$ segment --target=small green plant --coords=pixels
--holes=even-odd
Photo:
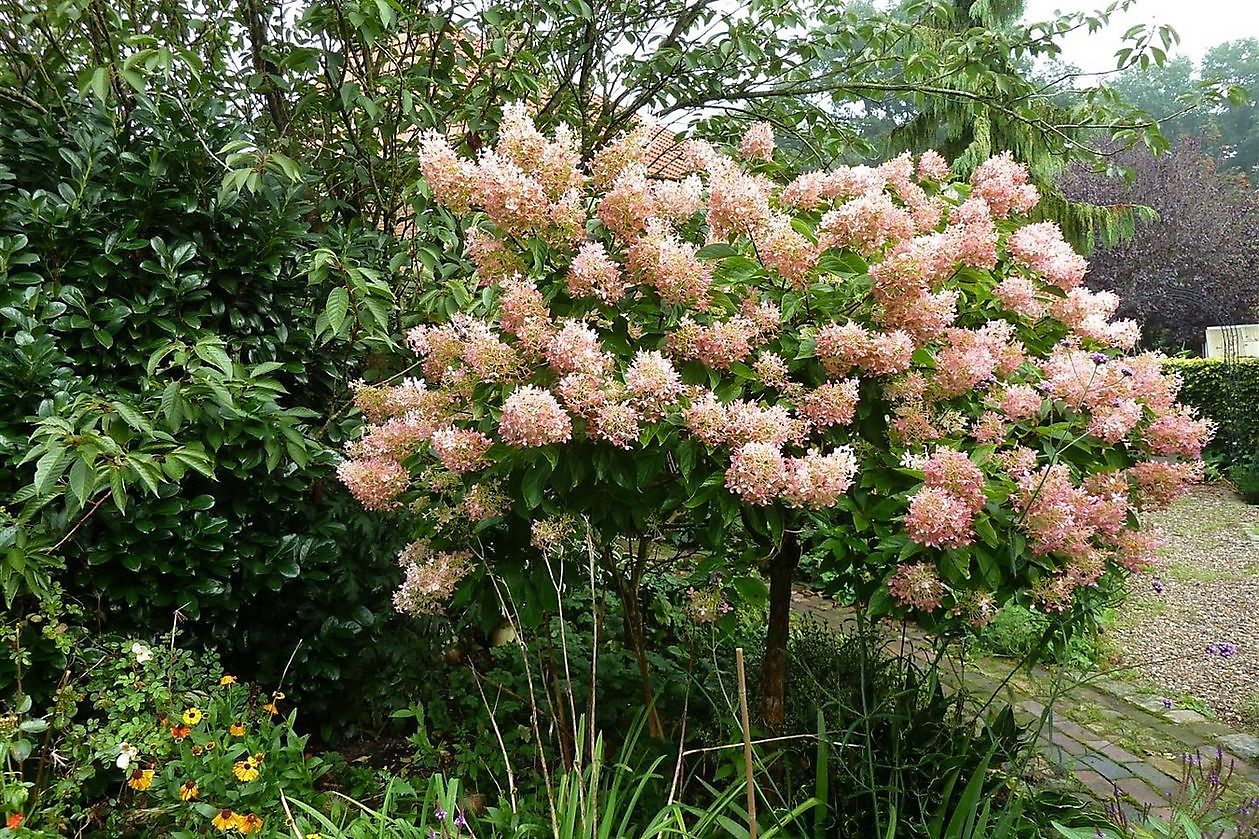
[[[1086,627],[1067,629],[1056,624],[1054,619],[1046,614],[1015,604],[1003,609],[975,635],[975,648],[977,653],[1030,661],[1047,661],[1076,669],[1093,670],[1106,655],[1102,632]]]
[[[1259,690],[1253,692],[1238,706],[1238,713],[1244,724],[1249,727],[1259,729]]]
[[[1168,796],[1166,817],[1153,814],[1151,806],[1146,804],[1133,814],[1130,805],[1118,791],[1107,808],[1111,825],[1107,828],[1070,828],[1054,823],[1058,834],[1069,839],[1215,839],[1254,839],[1259,836],[1259,798],[1246,800],[1234,808],[1227,805],[1227,797],[1234,770],[1232,760],[1226,760],[1223,751],[1217,748],[1213,758],[1204,759],[1200,752],[1182,755],[1182,773],[1180,785]]]
[[[1236,464],[1228,469],[1227,474],[1229,479],[1247,504],[1259,504],[1259,457],[1247,463]]]

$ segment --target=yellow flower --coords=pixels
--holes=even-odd
[[[235,763],[232,770],[235,777],[239,780],[245,782],[256,780],[259,776],[258,764],[253,757],[248,757]]]
[[[237,678],[233,675],[229,674],[225,674],[220,678],[219,683],[221,686],[225,686],[230,685],[237,683]]]
[[[218,743],[212,740],[205,743],[204,748],[207,752],[215,749]]]
[[[242,816],[237,814],[236,821],[236,828],[243,834],[249,834],[261,830],[263,823],[262,818],[253,813]]]
[[[185,710],[182,715],[182,720],[185,725],[190,726],[195,726],[201,721],[204,715],[200,709],[193,707]]]
[[[262,705],[262,710],[273,716],[278,714],[278,709],[274,701]]]
[[[305,839],[323,839],[322,834],[318,833],[305,833]]]
[[[234,737],[241,737],[245,735],[246,729],[243,723],[239,722],[235,722],[230,725],[229,730],[230,735]]]
[[[149,789],[151,787],[155,773],[154,769],[144,769],[134,771],[126,783],[133,789],[141,791]]]
[[[185,781],[180,787],[178,793],[180,800],[186,802],[198,797],[199,793],[199,788],[195,781]]]
[[[237,816],[231,809],[222,809],[215,815],[211,821],[212,826],[222,832],[226,832],[237,828]]]

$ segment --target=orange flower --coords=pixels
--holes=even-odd
[[[223,833],[237,828],[237,816],[231,809],[222,809],[212,818],[211,825]]]
[[[6,820],[6,826],[8,829],[15,830],[20,826],[24,818],[22,813],[18,812],[9,815]]]
[[[146,790],[151,787],[155,773],[155,769],[137,769],[130,777],[126,784],[133,789],[140,791]]]
[[[191,750],[193,755],[198,756],[202,755],[204,751],[203,747],[199,745],[194,745]]]
[[[243,834],[249,834],[261,830],[263,823],[263,819],[255,814],[251,813],[243,816],[237,815],[236,820],[236,828]]]
[[[187,725],[179,724],[171,727],[170,732],[173,739],[177,742],[184,740],[190,733],[191,730]]]
[[[243,723],[238,721],[230,724],[229,731],[230,735],[234,737],[241,737],[245,735],[246,729]]]
[[[199,793],[199,788],[195,781],[186,781],[180,786],[178,794],[181,801],[187,802],[198,797]]]
[[[220,678],[219,683],[222,686],[232,685],[237,683],[237,679],[234,675],[226,674]]]
[[[206,743],[204,747],[206,751],[210,751],[215,749],[217,745],[216,741],[211,740]]]

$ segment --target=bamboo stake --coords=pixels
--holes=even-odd
[[[749,839],[757,839],[756,798],[753,780],[752,749],[743,649],[740,647],[736,649],[736,666],[740,704],[746,783],[747,790],[748,832]]]

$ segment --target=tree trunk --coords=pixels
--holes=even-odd
[[[762,718],[768,729],[775,732],[781,730],[785,715],[787,660],[787,645],[789,637],[792,581],[801,556],[799,542],[794,534],[786,532],[780,548],[769,564],[769,576],[770,582],[768,623],[764,656],[762,666]]]

